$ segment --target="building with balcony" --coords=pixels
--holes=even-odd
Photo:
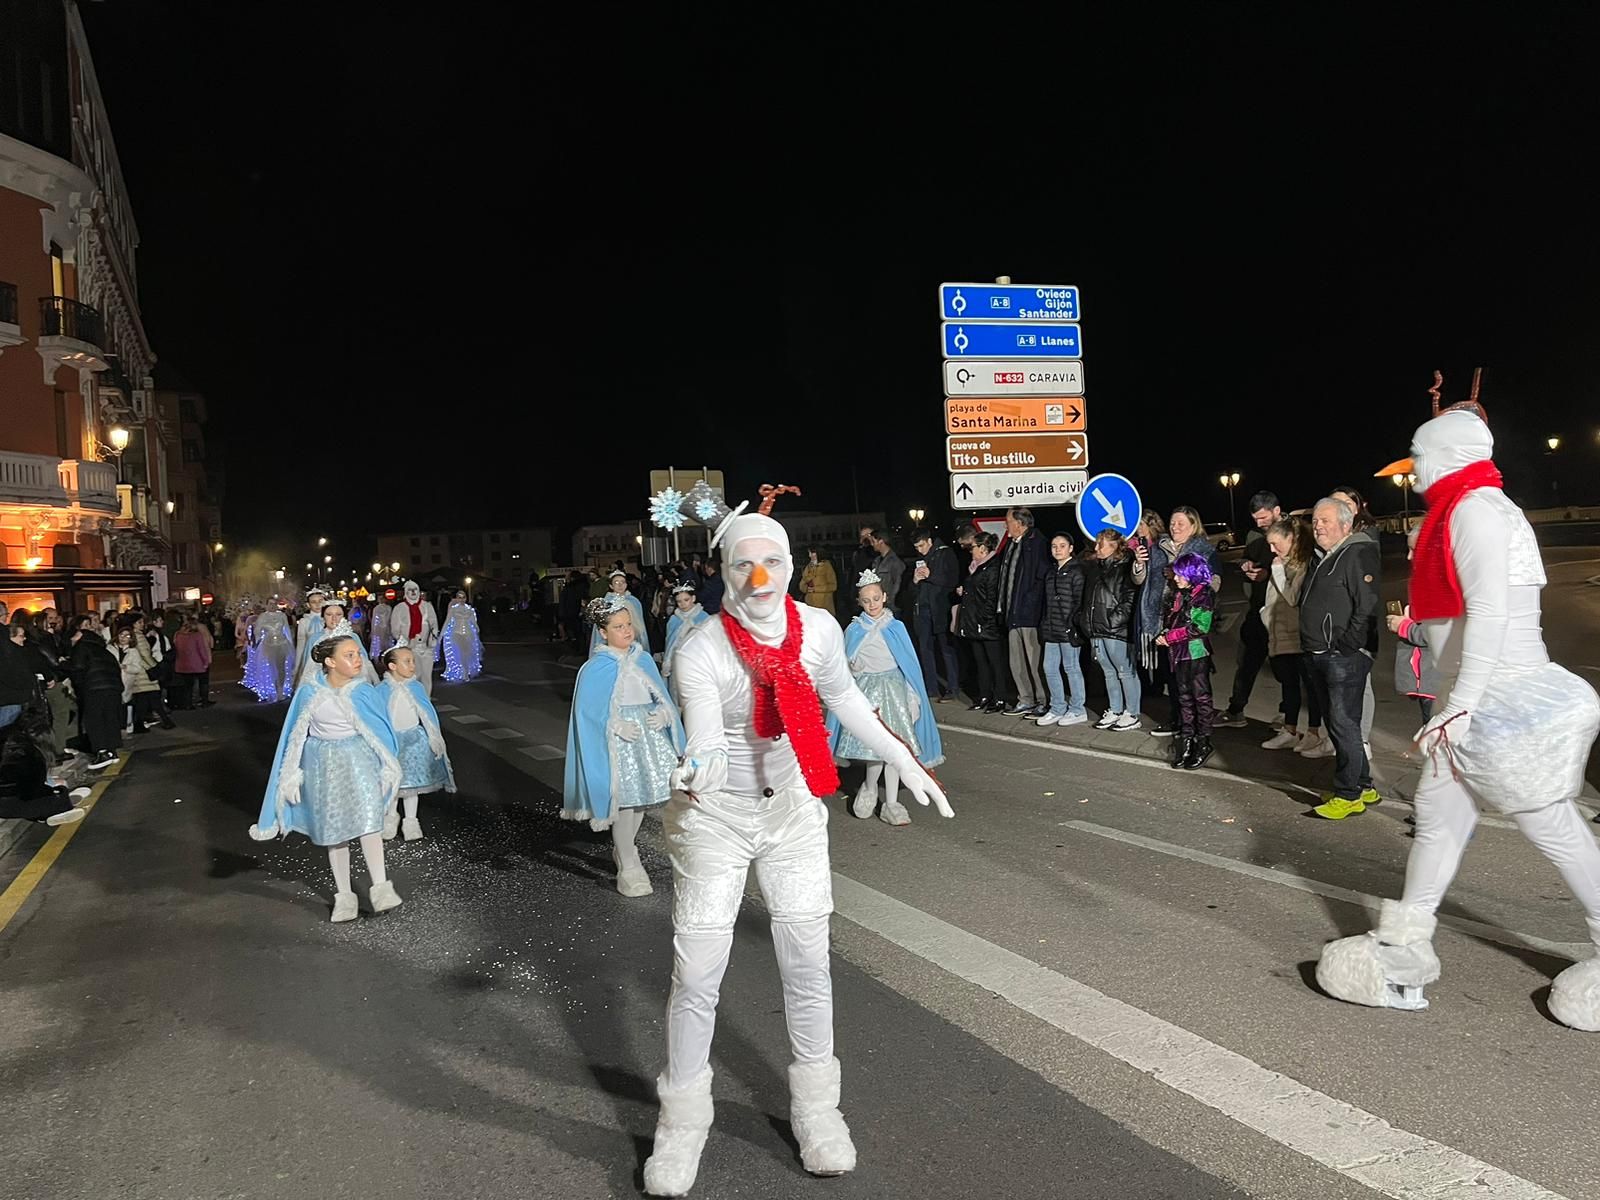
[[[169,494],[165,502],[173,506],[169,527],[172,556],[168,582],[172,597],[193,602],[206,593],[224,594],[216,565],[214,547],[223,541],[221,514],[223,476],[208,453],[206,436],[207,404],[205,396],[165,363],[155,369],[153,399],[155,421],[163,436],[168,472]]]
[[[172,555],[167,448],[151,400],[154,356],[140,318],[135,258],[138,236],[84,30],[74,0],[9,0],[0,13],[0,298],[0,599],[33,609],[44,603],[76,610],[163,602]]]

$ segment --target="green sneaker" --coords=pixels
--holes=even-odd
[[[1367,806],[1376,805],[1382,802],[1382,798],[1376,790],[1370,787],[1363,790],[1359,798],[1360,802]]]
[[[1358,815],[1365,811],[1366,804],[1360,799],[1352,801],[1341,797],[1329,795],[1324,803],[1315,807],[1312,811],[1322,818],[1333,820],[1341,820],[1351,815]]]

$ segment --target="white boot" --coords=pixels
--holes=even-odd
[[[1429,1007],[1422,993],[1423,986],[1438,979],[1441,967],[1430,942],[1438,922],[1433,915],[1397,901],[1383,900],[1378,928],[1366,934],[1337,940],[1325,945],[1316,970],[1317,983],[1326,991],[1340,999],[1369,1006],[1419,1010]]]
[[[911,824],[911,820],[905,807],[896,799],[889,799],[884,802],[880,815],[880,819],[891,826],[903,826]]]
[[[665,1075],[658,1078],[657,1086],[661,1107],[652,1151],[643,1168],[644,1189],[650,1195],[675,1197],[686,1195],[695,1183],[700,1158],[714,1117],[714,1107],[711,1092],[712,1072],[708,1066],[688,1086],[676,1091],[668,1087]]]
[[[856,1152],[846,1124],[838,1107],[840,1096],[840,1063],[836,1057],[822,1063],[792,1063],[788,1069],[791,1098],[791,1125],[800,1149],[802,1165],[811,1175],[836,1176],[852,1170],[856,1167]]]
[[[1600,956],[1573,965],[1562,971],[1553,982],[1549,999],[1549,1006],[1553,1015],[1569,1028],[1593,1032],[1600,1031]]]
[[[419,820],[413,817],[404,819],[401,827],[405,841],[412,841],[421,839],[423,835]]]
[[[388,841],[394,840],[398,834],[401,820],[398,807],[392,806],[386,812],[382,834],[383,840]]]
[[[868,819],[872,817],[877,806],[877,794],[876,781],[869,779],[862,783],[851,805],[851,810],[854,816],[861,819]]]
[[[383,913],[399,906],[402,902],[395,889],[393,882],[388,879],[381,883],[375,884],[371,887],[369,894],[374,913]]]
[[[335,923],[351,921],[357,918],[359,910],[357,897],[353,891],[336,893],[331,919]]]

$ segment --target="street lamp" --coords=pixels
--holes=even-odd
[[[1560,436],[1551,436],[1546,439],[1547,448],[1552,452],[1558,451],[1561,441]]]
[[[1219,483],[1228,491],[1230,517],[1229,522],[1229,528],[1231,532],[1235,522],[1234,490],[1242,479],[1240,473],[1232,472],[1219,475]]]
[[[331,555],[324,557],[323,561],[325,565],[331,565]]]
[[[926,514],[924,509],[919,508],[908,509],[908,516],[914,524],[920,524],[924,519]]]
[[[129,443],[131,435],[128,429],[119,425],[113,425],[108,432],[109,443],[115,452],[119,455],[125,451]]]
[[[390,564],[391,571],[395,572],[399,572],[401,565],[399,561],[395,561]]]
[[[321,547],[325,547],[327,543],[327,538],[324,536],[318,538],[317,544],[319,548]]]
[[[164,502],[164,511],[169,516],[175,513],[176,503],[174,499],[169,499]]]
[[[1409,491],[1415,485],[1416,477],[1414,473],[1397,473],[1391,476],[1392,482],[1402,489],[1403,501],[1403,529],[1409,534]]]
[[[219,541],[213,544],[213,549],[214,553],[219,553],[223,552],[224,546],[222,542]]]

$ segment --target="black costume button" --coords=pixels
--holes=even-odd
[[[771,787],[763,788],[763,797],[770,798],[774,795],[774,791]]]

